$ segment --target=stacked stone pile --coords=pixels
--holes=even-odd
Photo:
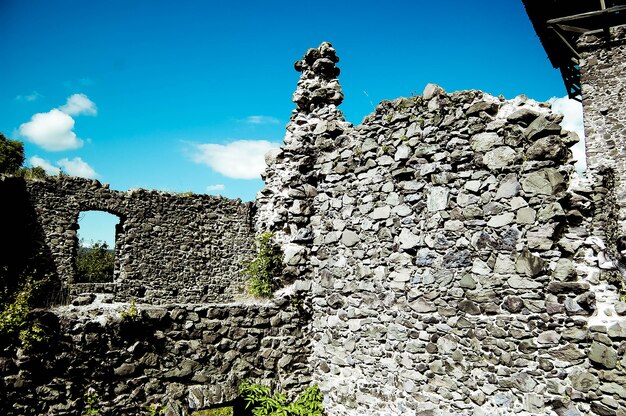
[[[258,193],[256,202],[257,212],[256,218],[257,232],[274,232],[276,241],[281,243],[285,256],[285,283],[298,279],[308,279],[310,268],[308,262],[313,233],[311,220],[313,201],[317,193],[318,171],[314,169],[318,153],[322,147],[320,142],[328,138],[336,138],[353,126],[344,120],[336,106],[342,102],[343,94],[337,78],[340,69],[335,65],[339,60],[334,49],[330,43],[325,42],[317,48],[310,48],[302,59],[295,63],[295,69],[302,74],[293,97],[296,107],[287,126],[283,147],[279,150],[271,152],[266,156],[267,168],[264,174],[265,188]]]

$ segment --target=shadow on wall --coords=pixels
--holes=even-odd
[[[0,177],[0,195],[3,195],[3,201],[0,205],[0,222],[2,231],[0,233],[0,301],[9,300],[15,293],[21,289],[28,280],[39,283],[32,299],[33,306],[47,306],[53,304],[63,303],[66,297],[63,290],[52,258],[51,251],[45,242],[44,233],[30,199],[23,179],[12,177]]]

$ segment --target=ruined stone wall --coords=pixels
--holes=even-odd
[[[285,390],[301,391],[309,381],[307,362],[308,341],[303,331],[305,316],[285,298],[265,304],[177,305],[160,306],[119,304],[93,305],[86,307],[61,307],[50,310],[33,312],[30,317],[44,329],[45,341],[29,350],[16,351],[6,344],[6,339],[0,339],[0,414],[5,415],[80,415],[86,411],[85,394],[91,389],[98,395],[92,407],[97,407],[100,415],[149,415],[149,405],[160,414],[171,416],[189,415],[192,411],[237,403],[239,384],[247,378]]]
[[[34,212],[46,250],[52,258],[59,279],[75,294],[87,292],[113,292],[117,300],[124,301],[133,298],[140,302],[157,304],[164,303],[228,302],[243,292],[244,277],[240,273],[243,263],[252,256],[253,235],[250,206],[239,201],[205,195],[177,194],[137,189],[126,192],[114,191],[96,181],[69,177],[52,177],[41,181],[25,181],[27,199],[25,209]],[[115,246],[116,269],[113,284],[88,285],[75,282],[75,261],[79,212],[97,209],[117,215],[121,219]],[[3,199],[17,201],[10,192],[9,181],[22,181],[22,178],[4,178]]]
[[[292,221],[288,214],[281,219],[282,230],[295,230],[308,222],[313,232],[313,243],[301,251],[302,264],[310,264],[313,309],[311,371],[326,395],[326,407],[331,415],[392,414],[448,415],[537,414],[567,415],[624,414],[626,396],[624,368],[625,304],[607,305],[606,298],[619,295],[616,287],[606,283],[597,266],[597,248],[589,237],[600,215],[609,216],[614,206],[610,171],[597,181],[575,180],[569,147],[579,138],[560,129],[561,116],[551,113],[549,106],[521,97],[508,101],[473,90],[449,94],[430,84],[421,96],[384,102],[355,129],[346,122],[327,92],[315,93],[325,80],[323,74],[304,70],[294,97],[322,96],[313,107],[298,106],[285,141],[304,138],[308,144],[300,154],[297,147],[270,155],[267,175],[270,180],[263,196],[272,203],[273,212],[290,212],[289,186],[298,187],[296,172],[310,172],[313,154],[316,190],[308,201],[306,221]],[[332,67],[323,57],[325,46],[308,51],[303,60],[307,68]],[[282,240],[287,254],[294,241]]]

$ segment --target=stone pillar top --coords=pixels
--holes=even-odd
[[[296,61],[294,65],[296,71],[301,72],[301,76],[294,93],[292,99],[297,105],[297,110],[301,112],[310,112],[318,108],[330,105],[338,106],[342,102],[344,98],[341,87],[337,78],[341,70],[336,65],[339,60],[335,50],[330,43],[324,42],[317,48],[310,48],[305,54],[302,60]]]

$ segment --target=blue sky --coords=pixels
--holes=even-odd
[[[338,51],[345,100],[341,107],[348,120],[358,125],[380,100],[421,93],[428,82],[437,83],[447,90],[477,89],[511,98],[521,93],[540,101],[566,95],[558,71],[552,68],[525,13],[521,0],[429,1],[241,1],[237,2],[140,0],[79,1],[0,0],[0,53],[3,63],[0,73],[0,131],[9,137],[25,141],[26,158],[31,163],[95,178],[119,191],[139,187],[179,192],[218,193],[226,197],[252,200],[263,184],[258,177],[260,153],[281,141],[294,104],[290,101],[298,78],[292,64],[309,48],[329,40]]]

